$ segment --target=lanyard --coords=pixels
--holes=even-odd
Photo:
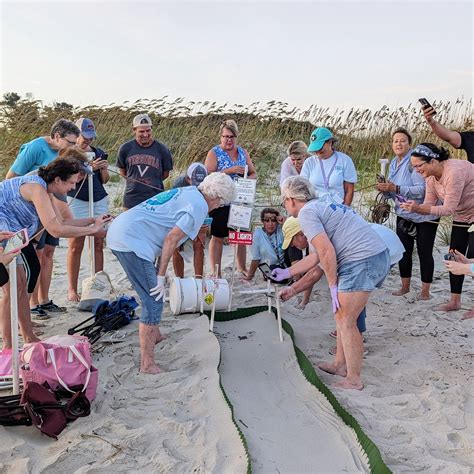
[[[320,157],[318,159],[320,166],[323,179],[326,190],[329,192],[329,181],[332,174],[336,165],[338,160],[338,156],[337,152],[334,152],[335,158],[334,162],[327,177],[324,168],[323,162]]]
[[[274,233],[270,235],[266,232],[264,231],[265,234],[271,246],[274,251],[280,265],[283,261],[283,256],[280,251],[281,251],[281,246],[279,245],[278,238],[278,226]],[[273,235],[275,235],[275,243],[272,237]]]

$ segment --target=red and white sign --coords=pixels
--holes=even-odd
[[[253,234],[250,232],[245,232],[229,231],[228,238],[228,244],[232,244],[251,245],[253,240]]]

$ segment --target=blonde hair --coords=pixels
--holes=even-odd
[[[297,140],[299,141],[293,141],[289,146],[287,150],[287,154],[288,156],[295,155],[300,156],[309,157],[310,155],[307,150],[307,146],[303,141]]]
[[[284,180],[281,186],[281,195],[282,199],[291,198],[300,201],[306,202],[317,198],[317,194],[311,183],[305,178],[301,176],[290,176]]]
[[[224,129],[228,129],[237,137],[239,133],[238,127],[236,122],[232,119],[228,119],[224,120],[220,127],[219,132],[221,135]]]

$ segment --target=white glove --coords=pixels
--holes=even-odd
[[[154,288],[150,289],[150,296],[155,297],[155,301],[158,301],[164,298],[165,292],[165,285],[166,281],[164,276],[157,275],[157,284]]]

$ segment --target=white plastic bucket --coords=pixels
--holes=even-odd
[[[213,301],[212,295],[214,288],[214,280],[210,279],[181,278],[176,277],[171,280],[169,295],[169,300],[171,312],[175,315],[186,313],[194,313],[200,311],[201,301],[204,289],[204,301],[203,308],[206,310],[211,310]],[[226,279],[218,279],[215,292],[216,306],[216,310],[224,310],[228,307],[230,296],[230,290],[229,285]]]

